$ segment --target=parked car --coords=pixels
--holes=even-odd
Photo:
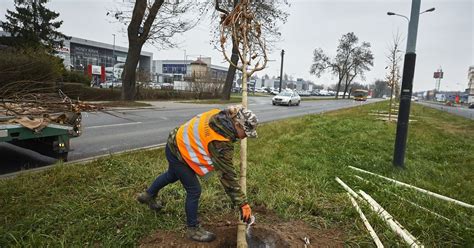
[[[169,90],[173,90],[174,86],[173,84],[169,83],[164,83],[160,85],[161,87],[161,89],[166,90],[164,89]]]
[[[472,103],[469,105],[469,109],[474,109],[474,103]]]
[[[265,93],[266,91],[264,89],[260,88],[255,88],[255,92],[260,93]]]
[[[311,96],[311,93],[308,91],[302,90],[304,91],[300,91],[298,92],[299,96]]]
[[[118,81],[106,81],[104,82],[100,84],[99,83],[99,88],[121,88],[122,86],[122,82]]]
[[[269,93],[273,95],[278,95],[280,92],[277,90],[273,90]]]
[[[299,95],[295,92],[289,91],[282,91],[281,93],[272,98],[272,104],[275,105],[287,105],[289,106],[294,105],[299,106],[301,99]]]
[[[152,83],[148,85],[149,88],[154,89],[161,89],[161,85],[156,83]]]

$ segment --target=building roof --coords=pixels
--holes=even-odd
[[[207,66],[207,64],[199,58],[195,61],[191,62],[191,65],[202,65]]]
[[[119,51],[126,53],[128,53],[128,48],[126,47],[119,46],[101,42],[75,37],[70,36],[70,38],[69,42],[78,44],[85,45],[107,49]],[[10,33],[4,31],[0,31],[0,37],[11,37]],[[151,57],[154,56],[152,52],[141,51],[141,55],[143,56],[147,56]]]
[[[76,37],[71,37],[70,42],[78,44],[91,46],[98,47],[106,49],[114,50],[126,53],[128,53],[128,48],[126,47],[119,46],[101,42],[94,41]],[[152,57],[154,53],[143,51],[141,51],[140,55],[145,56]]]
[[[212,69],[224,71],[227,71],[228,69],[227,67],[216,65],[211,65],[210,68]]]

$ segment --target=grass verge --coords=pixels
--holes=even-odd
[[[466,119],[415,104],[411,107],[413,115],[418,121],[410,125],[405,170],[396,169],[391,164],[396,124],[379,121],[367,114],[371,111],[387,109],[388,104],[384,102],[319,115],[312,115],[265,124],[259,127],[259,139],[249,141],[248,195],[253,206],[264,207],[277,213],[283,221],[298,219],[303,220],[316,228],[339,228],[345,235],[345,241],[348,246],[372,246],[372,241],[342,188],[335,182],[334,177],[338,176],[355,190],[362,189],[377,201],[427,247],[461,246],[468,247],[474,243],[472,232],[474,211],[433,198],[414,191],[398,187],[379,179],[350,170],[349,165],[365,169],[472,204],[474,200],[474,143],[474,122]],[[162,214],[155,214],[134,201],[135,194],[146,188],[166,167],[163,149],[127,154],[106,158],[84,165],[59,166],[45,172],[23,175],[13,179],[0,181],[0,247],[89,246],[117,247],[137,245],[138,240],[157,229],[181,230],[185,219],[183,202],[185,193],[180,184],[173,184],[163,190],[160,195],[167,204]],[[220,215],[232,213],[231,205],[216,176],[207,181],[202,181],[203,192],[201,199],[200,217],[203,222]],[[406,245],[365,206],[361,204],[363,210],[384,244],[389,247]],[[452,221],[445,221],[400,200],[387,192],[392,192],[443,215]],[[370,181],[366,183],[355,178],[356,174]]]

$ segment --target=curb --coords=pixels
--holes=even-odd
[[[63,163],[58,163],[51,165],[25,170],[0,175],[0,180],[2,180],[16,177],[17,176],[29,173],[35,173],[50,169],[57,166],[62,165],[66,165],[85,164],[89,162],[95,161],[101,158],[104,158],[109,157],[115,155],[120,155],[125,153],[141,151],[145,151],[158,149],[163,148],[165,147],[166,143],[162,143],[160,144],[152,145],[144,147],[136,148],[128,150],[99,155],[87,158],[72,161]]]

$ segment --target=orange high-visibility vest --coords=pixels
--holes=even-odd
[[[208,144],[213,141],[228,141],[230,140],[215,132],[209,125],[209,121],[211,117],[220,112],[220,109],[214,109],[196,116],[180,127],[176,135],[176,138],[178,149],[182,157],[186,162],[199,176],[203,176],[214,169],[210,154],[208,148]]]

